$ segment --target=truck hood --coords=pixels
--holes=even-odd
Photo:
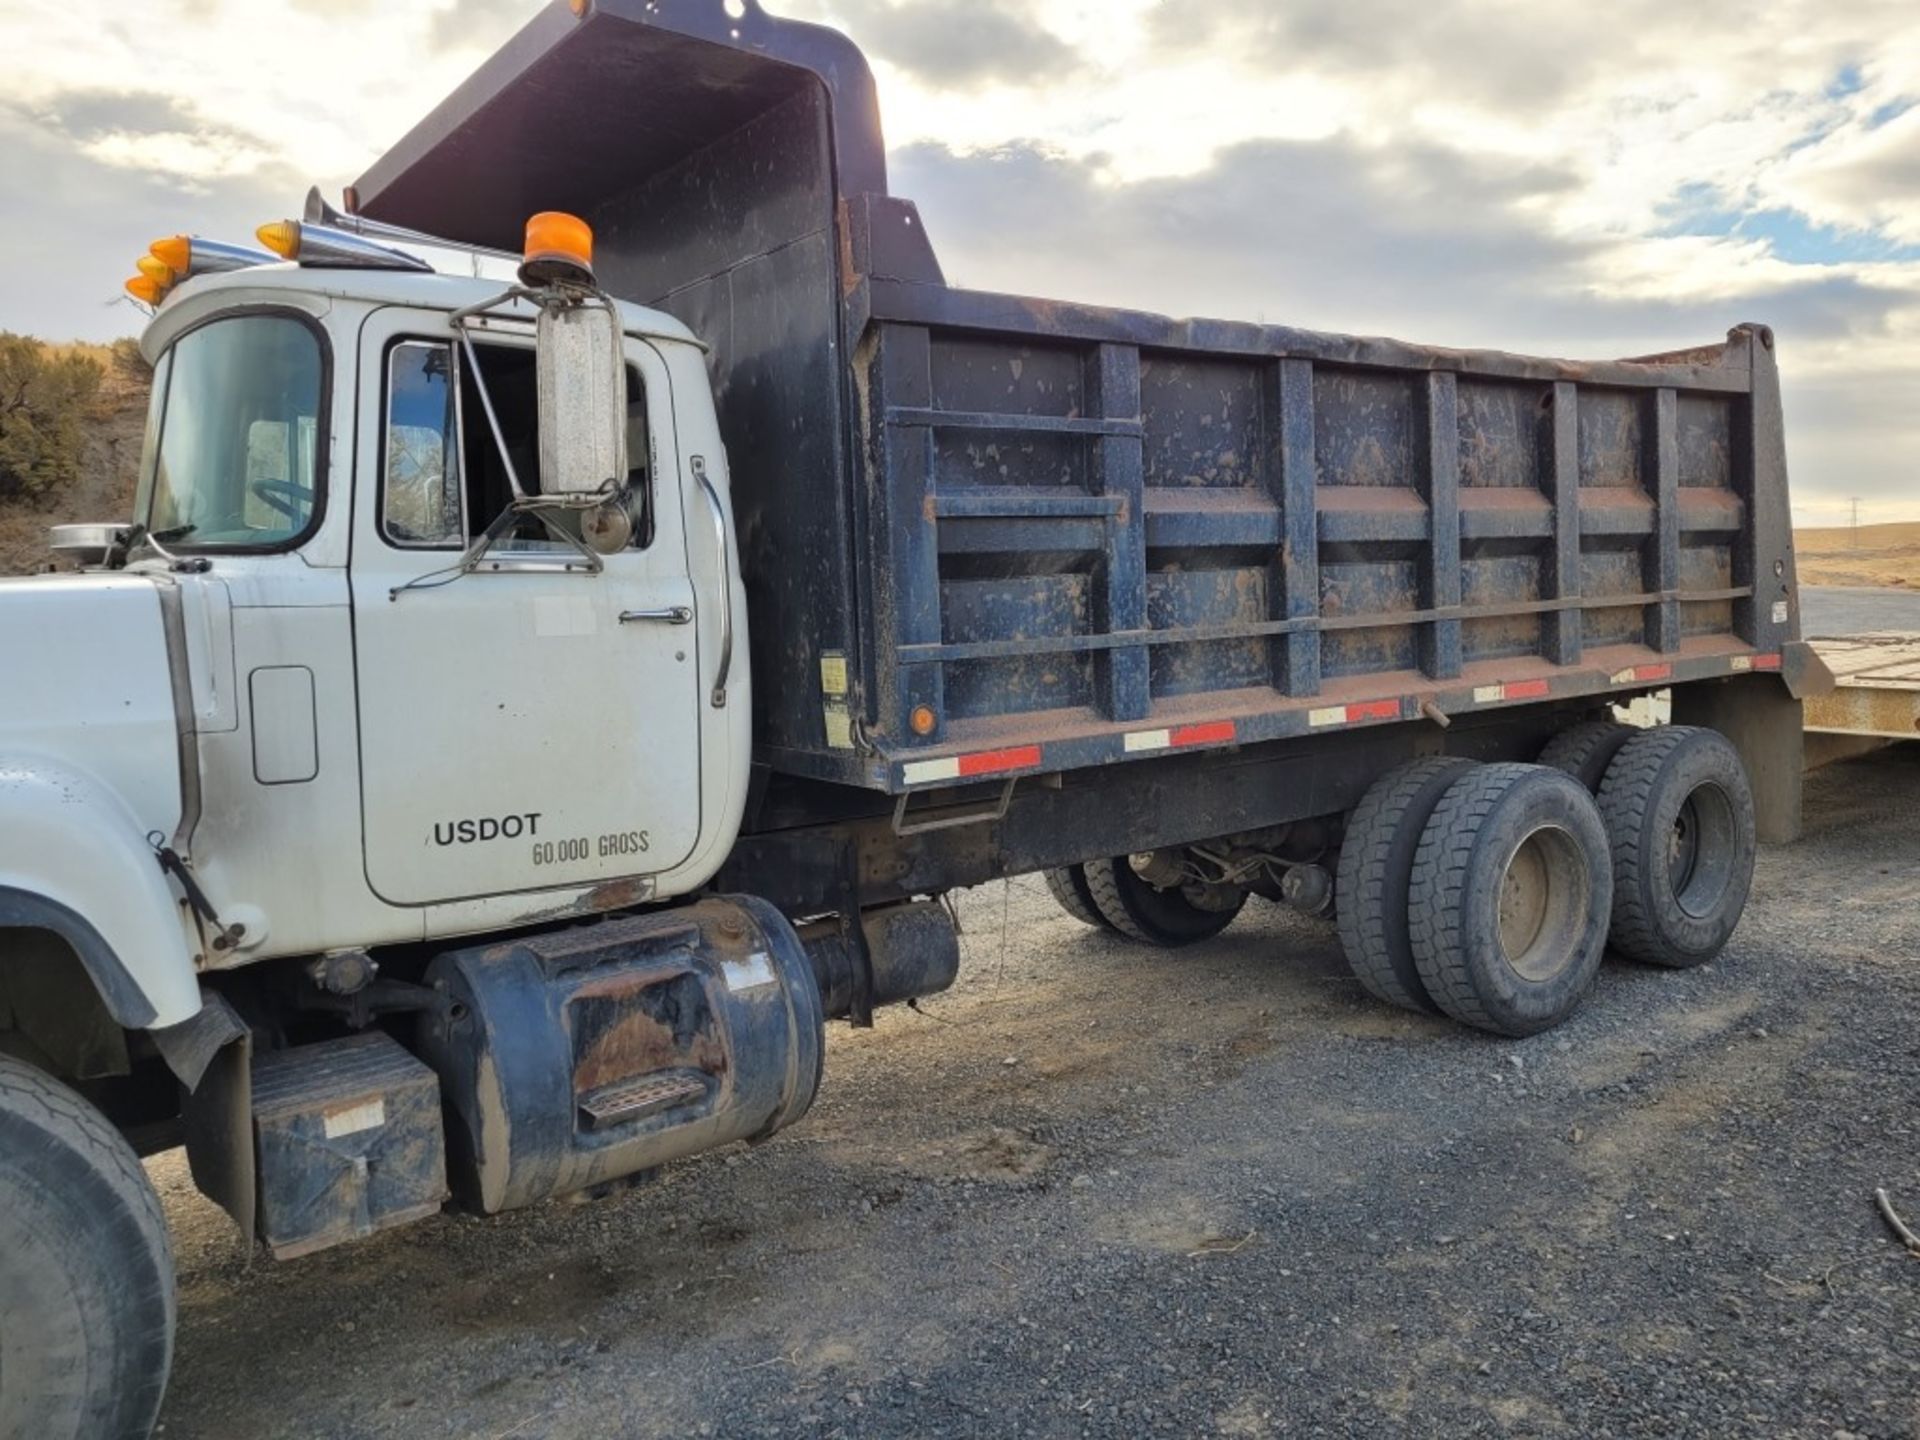
[[[0,580],[0,727],[0,769],[47,767],[86,774],[117,793],[143,826],[171,835],[180,815],[182,727],[191,727],[190,698],[177,707],[174,676],[186,670],[184,604],[170,577],[90,573]]]

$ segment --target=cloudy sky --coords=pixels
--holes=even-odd
[[[770,10],[835,23],[861,41],[879,74],[896,192],[919,201],[951,280],[971,286],[1430,341],[1606,358],[1703,343],[1743,319],[1770,322],[1780,334],[1797,509],[1802,523],[1837,523],[1858,495],[1863,518],[1920,518],[1920,0],[952,0],[765,0]],[[236,238],[296,207],[311,181],[337,192],[539,7],[536,0],[0,0],[0,329],[88,339],[133,332],[141,317],[115,296],[148,239],[183,229]]]

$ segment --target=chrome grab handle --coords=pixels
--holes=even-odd
[[[718,571],[721,581],[720,605],[721,647],[719,666],[711,695],[711,703],[714,708],[724,708],[727,702],[727,690],[733,652],[733,633],[731,584],[726,509],[707,473],[704,457],[694,455],[690,462],[692,472],[702,488],[712,513],[718,545]]]
[[[621,613],[619,619],[621,624],[640,622],[661,622],[677,626],[691,624],[694,618],[694,611],[689,606],[671,606],[658,609],[627,611]]]

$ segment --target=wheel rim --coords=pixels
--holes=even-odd
[[[1499,886],[1498,932],[1501,951],[1507,965],[1525,980],[1540,982],[1552,979],[1572,961],[1588,917],[1590,874],[1584,850],[1570,832],[1558,826],[1542,826],[1528,833],[1510,855]]]
[[[1668,839],[1668,876],[1677,905],[1692,919],[1705,919],[1716,913],[1731,883],[1735,824],[1733,803],[1723,788],[1716,784],[1704,784],[1688,794],[1677,811]]]

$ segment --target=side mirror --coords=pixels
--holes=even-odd
[[[618,313],[609,303],[560,301],[542,304],[537,323],[536,354],[540,489],[544,496],[576,496],[614,490],[626,482],[627,395],[623,339]]]

